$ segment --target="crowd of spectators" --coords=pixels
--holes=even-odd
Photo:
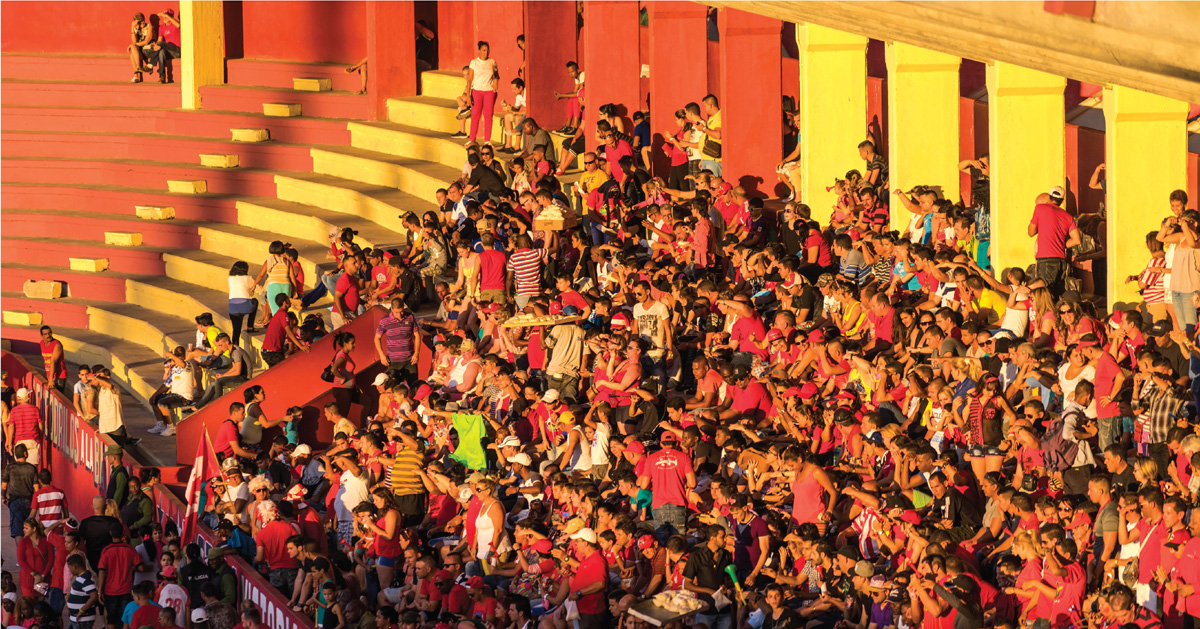
[[[129,477],[117,447],[109,451],[109,492],[78,522],[46,503],[54,479],[31,462],[20,392],[4,424],[14,460],[3,472],[22,564],[12,624],[41,626],[65,606],[75,627],[103,616],[110,628],[255,626],[262,619],[239,603],[226,556],[237,556],[259,570],[293,607],[323,628],[586,629],[647,624],[631,612],[662,591],[690,591],[701,609],[677,624],[715,629],[974,627],[1191,627],[1200,612],[1200,437],[1196,430],[1200,272],[1194,258],[1200,218],[1181,190],[1172,194],[1160,230],[1146,235],[1148,263],[1136,281],[1145,303],[1111,310],[1078,263],[1103,257],[1102,216],[1068,213],[1060,186],[1029,200],[1036,260],[1030,268],[992,269],[987,156],[958,165],[972,176],[971,195],[957,202],[913,181],[898,187],[871,138],[858,146],[863,161],[836,182],[837,207],[815,209],[794,198],[776,206],[730,183],[720,160],[723,138],[719,101],[711,95],[681,107],[666,135],[669,172],[654,169],[648,115],[605,104],[595,125],[585,122],[584,73],[572,62],[571,117],[551,135],[522,113],[524,84],[513,80],[514,102],[501,101],[508,137],[488,144],[499,76],[482,41],[459,106],[471,123],[461,177],[436,193],[440,211],[403,217],[409,240],[394,247],[361,249],[349,228],[330,235],[333,268],[307,288],[294,247],[274,242],[256,278],[242,262],[230,269],[230,332],[199,315],[196,344],[166,356],[164,386],[153,400],[168,435],[173,408],[219,403],[230,413],[215,434],[221,474],[207,482],[201,511],[220,543],[206,553],[153,516],[153,477]],[[239,342],[243,320],[253,323],[265,290],[263,362],[270,367],[331,333],[336,351],[323,376],[336,393],[318,421],[330,423],[332,443],[303,443],[302,408],[268,418],[261,405],[273,392],[251,385],[231,404],[223,388],[246,381],[251,358]],[[359,387],[352,351],[369,342],[384,369],[369,387]],[[386,310],[372,338],[356,338],[338,328],[376,304]],[[329,325],[317,309],[298,315],[327,293],[333,298]],[[795,152],[779,165],[780,178],[793,191]]]

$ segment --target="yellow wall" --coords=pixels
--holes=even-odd
[[[211,85],[219,85],[225,83],[224,68],[224,34],[223,3],[218,0],[180,0],[181,44],[180,75],[182,91],[182,107],[186,109],[197,109],[201,107],[199,88]]]
[[[1187,103],[1120,86],[1111,86],[1104,89],[1103,100],[1106,128],[1107,224],[1108,294],[1110,307],[1141,302],[1136,283],[1126,284],[1124,279],[1143,270],[1149,254],[1145,244],[1145,233],[1159,230],[1161,220],[1170,214],[1169,195],[1173,190],[1186,188],[1187,148],[1186,118],[1189,107]]]
[[[800,199],[811,208],[813,219],[827,222],[836,201],[836,193],[825,189],[852,168],[865,166],[858,154],[857,145],[867,138],[866,115],[866,38],[848,33],[811,24],[797,25],[797,39],[800,51],[800,86],[799,109],[801,117],[801,182]]]
[[[1028,236],[1027,228],[1035,206],[1035,198],[1055,186],[1065,186],[1065,163],[1064,78],[1001,62],[993,62],[987,66],[987,82],[989,106],[989,148],[990,160],[992,243],[990,249],[992,263],[998,274],[1003,268],[1014,266],[1026,267],[1034,262],[1035,239]]]
[[[888,42],[886,49],[888,73],[888,138],[890,181],[892,189],[908,190],[917,184],[938,187],[943,198],[958,200],[959,174],[956,167],[959,160],[959,68],[961,60],[957,57],[897,42]],[[903,231],[911,215],[899,202],[889,200],[893,228]]]

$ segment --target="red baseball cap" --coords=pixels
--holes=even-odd
[[[637,539],[637,547],[639,551],[654,547],[657,541],[652,534],[644,534]]]
[[[557,315],[561,314],[563,307],[562,303],[558,301],[554,301],[549,304],[549,314],[553,315]]]
[[[727,194],[733,190],[733,186],[728,182],[724,182],[718,186],[717,191],[718,194]]]
[[[800,389],[800,397],[805,399],[817,396],[819,393],[819,388],[814,384],[810,382],[806,382]]]
[[[542,539],[535,542],[530,546],[532,550],[540,554],[547,554],[551,552],[553,546],[551,541],[548,539]]]
[[[767,332],[767,338],[768,342],[775,342],[773,341],[781,340],[785,338],[783,332],[775,328],[773,328]]]
[[[626,452],[629,452],[637,454],[645,454],[645,449],[643,444],[639,441],[633,441],[626,446]]]

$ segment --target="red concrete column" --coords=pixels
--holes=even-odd
[[[511,2],[477,1],[474,5],[474,37],[476,41],[471,43],[472,59],[478,55],[477,41],[488,41],[490,48],[490,55],[497,61],[499,73],[497,112],[500,100],[512,101],[511,80],[518,77],[518,71],[523,62],[523,54],[516,42],[516,38],[524,32],[524,2]]]
[[[720,10],[718,22],[721,40],[721,85],[725,97],[720,101],[722,129],[722,169],[726,180],[741,186],[751,195],[775,197],[778,182],[775,167],[782,157],[781,66],[781,21],[734,9]]]
[[[368,94],[371,100],[371,116],[377,120],[387,120],[386,101],[390,98],[415,95],[417,91],[417,80],[415,50],[415,28],[414,5],[412,1],[392,1],[368,0],[366,7],[367,64]]]
[[[639,22],[638,3],[618,0],[585,0],[584,19],[586,26],[584,45],[585,57],[582,69],[585,73],[585,120],[588,150],[594,149],[596,144],[595,131],[596,111],[602,104],[613,103],[626,121],[627,130],[631,130],[631,121],[627,118],[638,106],[640,87]]]
[[[553,92],[567,92],[573,90],[573,82],[567,75],[566,62],[577,61],[576,12],[574,2],[558,2],[530,1],[525,3],[525,20],[526,48],[531,53],[527,56],[526,77],[528,115],[535,118],[540,126],[550,129],[560,128],[567,120],[567,101],[556,99]]]
[[[476,42],[474,24],[474,1],[441,1],[438,5],[438,17],[437,32],[439,48],[439,69],[448,70],[458,70],[469,63],[476,54]]]
[[[671,161],[662,150],[665,138],[676,133],[675,112],[689,102],[698,102],[707,92],[706,6],[699,4],[661,0],[652,0],[648,5],[650,39],[648,61],[650,67],[649,88],[651,124],[653,135],[653,175],[666,177]]]

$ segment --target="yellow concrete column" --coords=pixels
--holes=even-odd
[[[989,109],[989,144],[991,187],[991,262],[997,270],[1013,266],[1026,267],[1035,261],[1035,240],[1028,236],[1028,225],[1033,213],[1036,197],[1056,186],[1065,186],[1065,125],[1064,102],[1065,78],[1001,62],[992,62],[987,67],[987,86]]]
[[[907,190],[916,185],[936,186],[943,198],[957,200],[960,178],[956,167],[959,160],[959,57],[898,42],[888,42],[886,48],[888,104],[888,132],[890,188]],[[890,200],[892,228],[903,231],[910,218],[910,213],[894,199]]]
[[[201,108],[200,87],[225,84],[224,63],[224,34],[223,3],[219,0],[180,0],[181,47],[181,57],[179,61],[182,97],[182,108],[187,109],[197,109]]]
[[[796,30],[801,58],[800,65],[799,111],[801,116],[801,200],[811,208],[813,218],[825,222],[829,217],[836,202],[836,193],[825,189],[854,165],[863,166],[857,147],[867,137],[866,53],[867,38],[811,24],[802,24]]]
[[[1172,191],[1186,188],[1188,142],[1187,115],[1190,106],[1185,102],[1151,94],[1127,87],[1113,86],[1103,90],[1105,128],[1107,193],[1105,206],[1107,214],[1107,292],[1109,307],[1142,302],[1134,284],[1125,284],[1125,278],[1141,272],[1149,255],[1144,238],[1148,232],[1158,230],[1162,219],[1169,214],[1169,196]]]

